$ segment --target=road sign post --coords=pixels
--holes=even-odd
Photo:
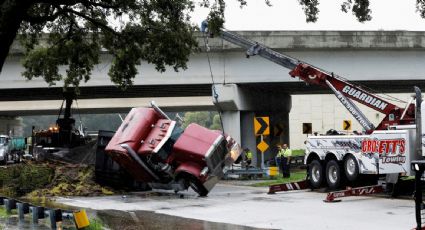
[[[260,150],[261,154],[261,169],[264,169],[265,168],[264,163],[264,155],[265,151],[269,148],[269,146],[265,140],[264,141],[264,136],[262,135],[260,135],[260,140],[258,144],[257,145],[257,149]]]
[[[261,169],[265,169],[264,162],[264,155],[265,151],[269,148],[269,146],[264,140],[264,136],[266,136],[270,135],[269,119],[268,115],[263,117],[254,117],[254,132],[256,136],[260,136],[260,141],[257,145],[257,148],[260,150],[261,154]]]
[[[262,169],[266,168],[264,166],[264,153],[265,149],[264,151],[261,151],[261,169]],[[261,142],[263,142],[263,135],[261,135]]]

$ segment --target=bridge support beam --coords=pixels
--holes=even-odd
[[[18,117],[10,116],[0,116],[0,134],[10,134],[13,136],[23,136],[23,126],[22,119]]]
[[[257,87],[255,88],[243,85],[229,84],[218,84],[213,86],[213,91],[214,103],[218,110],[222,112],[224,131],[237,140],[243,148],[249,148],[253,153],[253,165],[261,166],[261,153],[257,146],[261,140],[261,136],[256,136],[254,128],[254,121],[255,117],[269,117],[269,123],[270,135],[264,135],[262,140],[270,146],[264,153],[264,157],[265,161],[269,160],[273,160],[276,153],[276,143],[289,143],[289,114],[291,107],[291,96],[286,93],[281,91],[277,88],[265,90]]]

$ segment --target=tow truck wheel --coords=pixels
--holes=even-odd
[[[309,165],[308,169],[309,181],[312,188],[320,188],[322,184],[323,180],[323,168],[321,163],[317,160],[313,160]]]
[[[333,160],[331,160],[327,163],[326,168],[326,180],[328,185],[330,189],[336,189],[340,187],[342,177],[340,167],[337,161]]]
[[[354,156],[353,155],[349,155],[345,158],[344,163],[344,172],[347,179],[347,180],[351,182],[357,180],[359,175],[359,167],[357,162]]]

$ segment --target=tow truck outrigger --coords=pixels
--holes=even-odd
[[[247,57],[258,55],[289,69],[291,77],[297,77],[309,84],[314,84],[330,88],[339,100],[360,124],[364,130],[364,134],[356,135],[332,135],[310,136],[306,143],[306,153],[304,161],[307,166],[307,177],[311,188],[317,188],[322,187],[325,181],[329,188],[336,189],[341,186],[343,179],[353,183],[368,175],[389,175],[388,179],[397,178],[393,182],[402,174],[407,176],[414,175],[409,163],[424,156],[415,149],[415,142],[421,141],[424,134],[419,128],[423,123],[419,116],[415,116],[415,108],[414,97],[407,103],[405,108],[401,108],[370,92],[349,82],[343,78],[331,72],[326,71],[307,63],[289,56],[276,52],[265,46],[230,32],[223,30],[219,33],[222,39],[247,49],[246,53]],[[384,119],[375,127],[351,100],[361,103],[385,115]],[[200,30],[205,33],[205,22]],[[419,109],[416,113],[420,113]]]

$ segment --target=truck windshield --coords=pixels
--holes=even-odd
[[[4,137],[0,137],[0,143],[1,145],[5,144],[6,140],[6,138]]]

